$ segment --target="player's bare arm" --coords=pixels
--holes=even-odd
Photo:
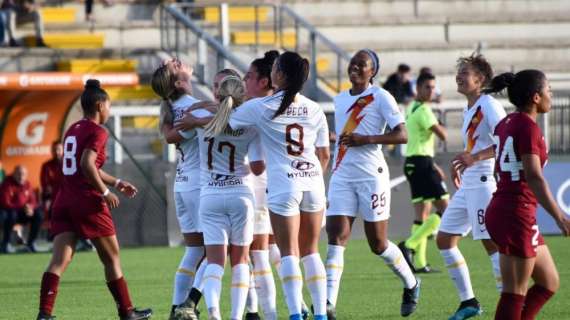
[[[438,138],[444,141],[446,141],[447,135],[447,131],[446,131],[445,127],[440,124],[434,124],[430,129]]]
[[[164,123],[161,129],[161,130],[166,142],[169,144],[173,144],[178,143],[183,141],[184,139],[179,133],[173,126],[173,125],[168,123]]]
[[[266,168],[265,163],[264,161],[253,161],[249,163],[249,164],[251,171],[255,176],[259,176],[260,175],[264,172]]]
[[[378,135],[369,135],[349,134],[345,134],[341,135],[340,140],[341,143],[350,147],[360,146],[368,144],[402,144],[407,143],[407,131],[403,122],[393,128],[390,132],[384,134]]]
[[[323,174],[325,174],[328,167],[328,165],[330,158],[330,151],[329,147],[317,147],[315,151],[315,152],[320,163],[322,168]]]
[[[183,118],[179,120],[174,123],[174,127],[176,130],[185,131],[191,130],[197,127],[204,126],[208,124],[212,119],[213,117],[209,117],[199,118],[195,117],[191,114],[186,114]]]
[[[81,157],[80,164],[81,169],[83,173],[91,185],[104,195],[103,196],[105,200],[111,209],[116,208],[119,204],[119,200],[117,196],[108,189],[100,175],[95,163],[96,163],[97,154],[94,150],[86,149],[83,153]]]
[[[113,186],[117,190],[129,198],[133,198],[138,192],[137,188],[129,182],[118,178],[111,175],[107,173],[101,169],[99,169],[99,175],[106,185]]]
[[[213,101],[201,101],[191,105],[185,112],[187,114],[195,110],[202,109],[206,110],[212,113],[216,113],[218,108],[218,103],[217,103]]]
[[[570,221],[559,208],[542,173],[542,168],[539,156],[534,154],[525,154],[520,157],[522,158],[524,174],[529,186],[535,195],[539,203],[554,219],[565,236],[570,236]]]

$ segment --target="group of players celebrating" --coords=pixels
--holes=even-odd
[[[536,117],[550,110],[550,88],[544,73],[532,69],[493,77],[491,66],[480,54],[458,59],[457,90],[467,98],[462,132],[466,150],[454,158],[451,173],[458,189],[448,205],[442,170],[433,163],[434,134],[445,139],[445,132],[431,113],[429,103],[436,81],[432,74],[418,78],[418,97],[403,117],[392,95],[373,83],[381,65],[377,54],[365,48],[352,56],[347,71],[352,86],[334,98],[336,143],[327,198],[323,176],[329,166],[329,128],[321,106],[300,94],[309,72],[309,61],[296,53],[270,51],[252,62],[243,80],[234,70],[222,69],[214,78],[214,103],[192,98],[191,69],[178,59],[167,60],[153,73],[152,88],[162,99],[160,129],[167,143],[176,144],[179,154],[174,185],[176,211],[186,247],[175,276],[171,319],[198,319],[197,303],[204,296],[208,319],[222,319],[220,301],[226,256],[231,264],[231,319],[260,319],[258,303],[265,319],[277,319],[276,290],[271,264],[277,267],[290,319],[306,319],[311,311],[314,319],[336,319],[336,307],[344,264],[344,253],[355,218],[361,216],[370,249],[394,272],[404,285],[400,313],[406,318],[418,308],[421,282],[413,272],[431,272],[425,258],[425,240],[438,226],[437,244],[462,303],[449,320],[467,319],[482,313],[473,291],[466,262],[457,246],[459,239],[471,231],[475,240],[481,240],[491,260],[501,297],[495,319],[533,319],[558,287],[559,280],[553,261],[536,224],[536,207],[539,202],[557,222],[564,234],[570,234],[570,222],[557,206],[541,172],[546,159],[546,148]],[[109,210],[120,204],[107,185],[132,198],[137,194],[134,185],[103,172],[107,134],[102,126],[109,117],[110,98],[96,80],[89,80],[80,99],[85,118],[71,125],[64,137],[63,186],[53,206],[52,232],[55,237],[52,259],[42,279],[38,319],[54,319],[52,312],[61,275],[71,261],[77,238],[91,239],[104,266],[107,284],[116,302],[120,319],[150,319],[151,309],[134,309],[120,267],[117,238]],[[390,209],[390,180],[381,146],[408,143],[408,131],[413,132],[404,169],[411,186],[417,220],[411,238],[397,246],[387,238]],[[325,211],[328,242],[326,263],[321,260],[317,247]],[[517,111],[507,116],[501,104],[488,94],[505,90]],[[310,311],[303,300],[301,262],[304,268],[304,280],[311,297]],[[438,211],[429,216],[432,201]],[[535,285],[527,290],[527,282],[532,277]]]

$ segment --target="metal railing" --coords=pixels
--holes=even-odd
[[[279,31],[282,48],[292,50],[299,52],[308,52],[311,63],[311,71],[309,79],[312,87],[316,89],[318,80],[322,81],[328,88],[336,92],[341,92],[343,80],[347,78],[346,69],[350,60],[350,55],[322,33],[317,28],[286,5],[281,5],[279,12]],[[283,41],[285,33],[292,28],[295,31],[296,39],[294,48],[288,48]],[[331,59],[334,68],[329,70],[321,71],[317,68],[318,64],[320,58],[325,59]],[[330,81],[332,77],[336,81]],[[331,77],[331,71],[333,76]]]
[[[217,39],[209,33],[191,18],[188,9],[189,5],[173,4],[161,6],[160,15],[161,49],[174,56],[181,57],[185,57],[188,61],[196,63],[194,73],[202,84],[211,84],[215,72],[224,68],[233,68],[244,73],[247,71],[248,65],[234,54]]]

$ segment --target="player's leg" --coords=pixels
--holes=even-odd
[[[521,318],[523,320],[533,320],[542,308],[558,289],[560,285],[559,275],[547,245],[539,245],[537,248],[537,256],[532,274],[532,278],[534,281],[534,285],[527,291]]]
[[[302,198],[302,192],[296,193],[287,193],[269,196],[268,201],[271,223],[277,245],[281,253],[281,263],[279,272],[285,297],[289,312],[289,319],[301,319],[302,299],[302,275],[299,263],[299,233],[300,223],[299,204]]]
[[[305,272],[305,282],[309,291],[312,300],[314,319],[327,319],[327,272],[318,251],[318,242],[322,225],[323,213],[326,201],[324,198],[324,192],[304,192],[304,197],[301,206],[301,218],[299,240],[300,253]]]
[[[275,319],[277,314],[276,303],[276,289],[269,257],[269,234],[256,234],[252,243],[250,255],[253,266],[253,279],[255,286],[254,291],[258,292],[258,298],[264,314],[264,319]]]
[[[231,225],[230,242],[230,259],[232,270],[231,295],[231,310],[230,319],[235,320],[242,319],[245,308],[250,282],[251,271],[249,265],[249,249],[253,239],[254,203],[253,193],[243,193],[241,194],[228,195],[227,203],[228,213]]]
[[[206,256],[208,260],[208,264],[205,270],[203,280],[204,284],[203,293],[208,311],[208,319],[221,319],[220,300],[222,288],[222,280],[224,273],[225,258],[227,253],[227,246],[223,244],[209,244],[206,239]]]
[[[420,201],[413,204],[415,215],[411,230],[410,237],[397,245],[399,247],[404,255],[404,257],[412,270],[415,271],[420,268],[424,268],[426,265],[426,253],[427,237],[430,235],[422,227],[429,214],[431,207],[431,202],[427,201]],[[422,232],[418,232],[419,229]]]
[[[536,258],[524,258],[501,254],[500,257],[500,265],[503,282],[503,290],[496,310],[495,319],[500,320],[506,319],[513,320],[520,320],[521,317],[529,280],[531,276],[535,263]]]
[[[189,295],[198,267],[204,256],[203,236],[199,228],[199,190],[187,192],[175,192],[176,213],[180,228],[184,238],[185,246],[185,252],[180,262],[174,278],[172,305],[171,316],[174,312],[175,308],[184,303]]]
[[[51,317],[58,291],[60,277],[65,271],[74,256],[77,237],[75,233],[71,232],[64,232],[57,235],[54,239],[52,256],[47,268],[42,277],[40,295],[40,301],[38,319],[52,319]]]
[[[119,245],[116,235],[112,235],[90,239],[95,247],[100,260],[104,266],[105,276],[108,288],[114,299],[118,308],[118,314],[121,319],[145,319],[150,318],[152,311],[149,309],[144,309],[138,310],[133,307],[130,296],[126,280],[124,278],[120,263],[119,252]]]
[[[388,220],[381,220],[379,221],[364,221],[364,227],[369,246],[372,252],[381,258],[385,263],[401,280],[404,288],[402,297],[401,316],[407,316],[415,311],[419,299],[420,283],[415,277],[410,266],[406,263],[402,253],[398,247],[387,238]]]

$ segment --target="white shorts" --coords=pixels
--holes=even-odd
[[[326,199],[324,190],[318,188],[314,191],[302,191],[290,193],[282,193],[274,195],[270,195],[268,198],[268,207],[271,212],[283,216],[292,216],[299,215],[301,211],[311,213],[318,212],[326,208]]]
[[[249,246],[253,239],[254,198],[252,193],[244,193],[246,192],[235,193],[224,191],[224,193],[202,195],[200,205],[201,226],[203,231],[205,245],[226,245],[230,244],[240,246]]]
[[[175,192],[174,195],[175,201],[176,213],[180,228],[182,233],[194,233],[201,232],[200,225],[199,207],[200,201],[200,191],[199,189],[190,191]]]
[[[451,234],[458,234],[465,236],[472,230],[473,240],[490,239],[485,224],[485,215],[486,209],[497,187],[492,184],[485,184],[478,188],[458,189],[451,199],[447,208],[444,213],[439,227],[439,231]]]
[[[254,234],[272,234],[272,232],[267,204],[267,197],[266,190],[265,186],[261,187],[254,187],[255,203],[254,226]]]
[[[383,221],[389,219],[390,215],[391,191],[389,178],[389,174],[384,174],[373,180],[363,181],[349,181],[338,179],[333,175],[330,181],[328,195],[329,204],[326,215],[329,216],[346,216],[355,217],[360,216],[365,222],[374,222]]]

